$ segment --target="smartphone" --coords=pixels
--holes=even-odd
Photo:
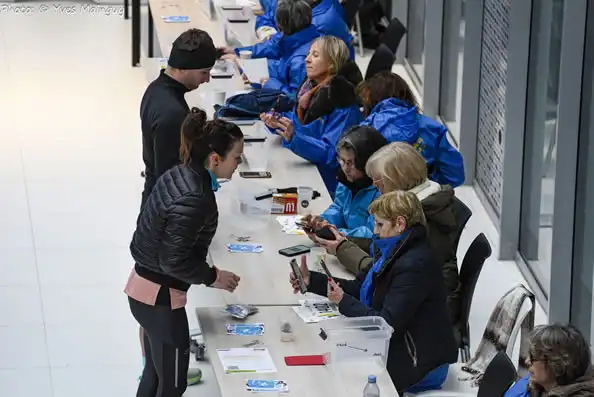
[[[240,176],[244,178],[259,178],[257,179],[264,178],[271,178],[271,173],[267,171],[240,171]]]
[[[332,230],[331,230],[329,226],[324,226],[316,231],[315,233],[317,237],[327,240],[332,241],[336,240],[336,237]]]
[[[304,295],[307,291],[307,287],[303,278],[303,276],[300,269],[298,264],[297,263],[296,259],[291,259],[290,264],[293,273],[299,282],[300,286],[300,292]]]
[[[223,5],[221,6],[222,10],[226,10],[224,11],[230,10],[234,10],[238,11],[239,10],[243,10],[243,6],[230,4],[228,5]]]
[[[329,270],[325,261],[326,260],[321,259],[320,262],[320,264],[324,272],[328,277],[329,278],[333,280],[333,277]]]
[[[310,248],[304,245],[297,245],[289,247],[279,250],[279,254],[283,255],[284,256],[291,257],[308,253],[310,252]]]

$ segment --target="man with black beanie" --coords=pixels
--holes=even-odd
[[[210,71],[217,59],[217,50],[209,34],[199,29],[189,29],[178,37],[173,43],[166,70],[161,71],[159,77],[148,86],[143,96],[140,108],[141,125],[143,138],[143,158],[145,165],[145,182],[141,205],[141,211],[158,178],[166,171],[179,163],[180,132],[182,123],[189,111],[189,107],[185,100],[185,93],[197,89],[201,84],[210,81]]]
[[[199,29],[189,29],[180,35],[173,43],[167,67],[146,89],[141,102],[140,111],[143,145],[143,159],[145,166],[145,181],[141,204],[141,212],[157,180],[164,172],[180,163],[180,143],[181,125],[190,110],[184,95],[210,80],[210,71],[217,59],[217,50],[209,34]],[[157,374],[152,370],[153,365],[146,366],[142,374],[152,380],[141,383],[146,390],[142,390],[142,395],[156,395],[158,383]],[[188,373],[187,384],[191,385],[200,381],[201,373],[199,369],[190,369]],[[144,364],[145,347],[148,342],[141,327],[140,339]]]

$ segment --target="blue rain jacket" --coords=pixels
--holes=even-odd
[[[503,397],[530,397],[530,393],[528,390],[529,380],[529,376],[520,379],[513,384],[508,390]]]
[[[423,155],[427,162],[429,177],[432,180],[441,184],[456,187],[463,184],[465,178],[463,160],[461,155],[449,142],[447,138],[447,128],[438,122],[428,117],[418,113],[416,107],[394,98],[389,98],[377,104],[362,124],[376,128],[389,142],[402,141],[411,144]]]
[[[353,190],[344,184],[339,182],[336,189],[334,200],[328,209],[321,214],[320,217],[335,226],[348,237],[371,238],[374,227],[374,221],[373,216],[369,214],[368,208],[372,201],[380,196],[379,191],[373,186],[368,186],[358,190],[353,197]]]
[[[335,36],[343,40],[349,49],[350,53],[350,59],[354,61],[355,53],[352,43],[353,39],[344,20],[344,12],[341,4],[334,0],[323,0],[312,8],[312,23],[318,30],[320,36]],[[272,0],[269,6],[264,14],[256,17],[255,29],[257,30],[263,26],[270,26],[278,31],[278,27],[275,19],[278,0]],[[261,46],[260,51],[267,54],[275,54],[274,48],[278,43],[282,34],[277,33],[264,42],[257,44]],[[265,55],[265,57],[273,59],[271,56]]]
[[[268,60],[268,64],[269,80],[264,84],[263,88],[276,89],[281,91],[291,98],[295,98],[296,92],[306,77],[305,59],[307,56],[312,41],[319,37],[319,34],[314,26],[310,26],[290,36],[283,36],[278,43],[278,60]],[[254,56],[254,54],[260,55],[256,46],[237,49],[237,51],[244,49],[253,51],[252,55],[254,58],[263,56]]]
[[[359,124],[363,118],[358,105],[353,105],[343,108],[336,108],[329,114],[320,117],[308,124],[301,124],[295,110],[285,115],[287,118],[291,119],[294,127],[294,133],[291,142],[286,142],[283,138],[283,146],[288,148],[299,156],[313,163],[317,166],[321,176],[330,194],[334,195],[338,182],[336,176],[339,166],[337,161],[336,146],[340,137],[344,131],[351,127]]]

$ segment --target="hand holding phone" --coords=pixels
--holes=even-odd
[[[309,270],[307,266],[307,260],[306,256],[301,256],[301,266],[298,265],[296,259],[291,259],[290,264],[292,270],[290,274],[290,282],[293,288],[294,293],[300,292],[303,294],[305,294],[310,281],[310,275]]]

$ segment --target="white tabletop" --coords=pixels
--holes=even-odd
[[[345,367],[321,366],[285,366],[284,357],[295,355],[314,355],[329,352],[329,346],[318,336],[320,324],[306,324],[288,307],[262,307],[259,312],[249,317],[245,322],[254,323],[264,323],[265,327],[264,335],[259,337],[249,336],[226,336],[225,325],[238,322],[216,308],[204,308],[196,309],[206,343],[206,356],[212,365],[223,397],[230,396],[237,397],[252,394],[246,391],[245,383],[247,379],[266,379],[286,381],[289,387],[289,395],[304,397],[326,397],[330,396],[351,397],[360,397],[370,374],[376,375],[382,397],[390,397],[398,395],[386,371],[376,367],[370,368],[365,365],[356,363],[348,367],[348,372]],[[224,348],[239,348],[255,339],[260,341],[264,344],[256,347],[267,347],[277,369],[277,373],[261,374],[225,374],[215,349]],[[288,320],[292,323],[295,337],[294,342],[280,342],[280,323]]]

